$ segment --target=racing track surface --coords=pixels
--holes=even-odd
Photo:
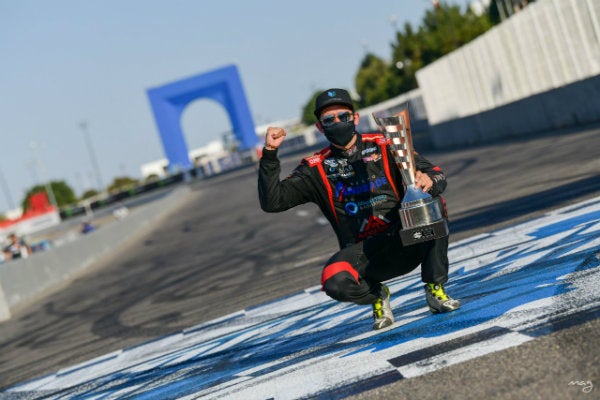
[[[325,225],[315,206],[307,205],[276,215],[265,214],[257,207],[255,170],[248,169],[194,183],[185,204],[150,232],[146,232],[113,257],[98,263],[89,273],[40,302],[20,311],[10,321],[0,324],[0,389],[124,348],[142,343],[313,287],[319,283],[321,265],[336,246],[330,227]],[[539,135],[528,140],[516,140],[461,150],[422,153],[443,168],[448,175],[449,187],[445,193],[451,217],[452,242],[527,220],[555,208],[600,196],[599,159],[600,131],[597,127],[576,132]],[[520,345],[410,379],[382,386],[374,385],[374,392],[359,393],[355,398],[475,398],[483,396],[495,398],[585,398],[585,394],[568,385],[573,380],[591,380],[600,385],[598,319],[580,321],[576,318],[554,332]],[[283,175],[295,165],[300,156],[284,158]],[[401,314],[401,308],[395,307],[395,314]]]

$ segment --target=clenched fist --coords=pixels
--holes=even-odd
[[[286,135],[285,129],[278,127],[268,127],[267,130],[265,140],[265,147],[270,150],[275,150],[280,146],[284,139]]]

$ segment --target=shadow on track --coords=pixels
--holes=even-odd
[[[477,208],[468,212],[470,215],[453,219],[451,214],[449,223],[451,232],[458,233],[484,226],[489,226],[491,221],[494,224],[499,224],[525,216],[537,211],[551,209],[565,204],[575,198],[582,198],[595,193],[600,192],[600,176],[592,176],[554,188],[507,201]]]

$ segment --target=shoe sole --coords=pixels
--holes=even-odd
[[[393,325],[394,321],[392,321],[388,319],[385,319],[387,320],[383,323],[384,324],[379,326],[377,325],[373,325],[373,330],[380,330],[388,327],[392,325]]]
[[[434,308],[431,306],[429,306],[429,310],[433,313],[435,314],[442,313],[451,312],[456,310],[460,308],[461,306],[460,302],[459,302],[456,300],[453,301],[457,303],[458,303],[450,308],[444,309],[438,309]]]

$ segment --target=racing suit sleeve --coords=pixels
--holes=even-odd
[[[295,206],[309,202],[314,201],[313,196],[312,179],[308,170],[308,167],[302,164],[297,167],[290,176],[282,180],[279,179],[281,168],[280,162],[277,156],[277,150],[270,150],[264,149],[262,158],[259,163],[258,188],[259,199],[262,210],[266,212],[279,212],[287,210]]]
[[[427,174],[432,180],[433,184],[431,188],[428,193],[434,196],[440,195],[446,189],[447,183],[445,174],[439,166],[435,165],[415,151],[414,156],[416,169]]]

